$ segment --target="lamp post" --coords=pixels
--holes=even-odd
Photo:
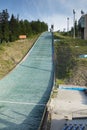
[[[69,16],[67,19],[67,32],[69,32]]]
[[[74,9],[73,10],[73,37],[75,40],[75,13],[76,13]]]
[[[75,40],[75,13],[76,13],[74,9],[73,10],[73,37]]]

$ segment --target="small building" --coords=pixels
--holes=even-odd
[[[79,20],[78,22],[79,28],[79,34],[81,38],[87,40],[87,14],[83,14]]]

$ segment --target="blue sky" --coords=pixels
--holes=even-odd
[[[11,15],[13,13],[16,17],[19,13],[19,18],[22,19],[26,19],[30,21],[39,19],[40,20],[45,22],[48,23],[50,29],[51,24],[54,24],[54,30],[61,30],[61,31],[65,28],[67,31],[67,19],[69,16],[69,29],[70,29],[72,25],[73,27],[73,9],[75,9],[76,13],[76,20],[78,20],[80,18],[81,14],[81,10],[83,10],[86,14],[87,12],[87,0],[0,0],[0,11],[2,11],[4,9],[8,9],[9,14]]]

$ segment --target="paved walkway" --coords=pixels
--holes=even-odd
[[[44,108],[48,100],[52,86],[53,80],[53,69],[52,50],[52,34],[49,32],[45,32],[40,36],[33,47],[27,55],[19,65],[4,78],[1,80],[0,81],[0,130],[37,130],[40,123]]]
[[[74,86],[70,85],[72,86],[67,85],[69,86],[65,85],[59,85],[64,89],[58,89],[58,94],[56,98],[52,100],[50,106],[51,104],[52,112],[51,128],[51,130],[63,130],[64,124],[67,123],[67,119],[68,119],[68,123],[70,122],[71,125],[72,123],[76,124],[76,121],[74,121],[73,123],[72,118],[76,117],[80,117],[83,116],[84,118],[86,114],[86,117],[87,117],[87,96],[81,91],[79,91],[75,89],[76,90],[72,89],[71,90],[69,89],[65,89],[62,87],[72,88],[70,87],[79,88],[76,86]],[[80,123],[78,120],[79,124],[84,123],[80,121]],[[86,120],[87,123],[87,118]],[[86,128],[85,130],[87,130]],[[84,114],[85,112],[85,115]]]

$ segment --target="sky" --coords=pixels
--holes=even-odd
[[[81,16],[81,10],[83,10],[85,14],[86,12],[87,14],[87,0],[0,0],[0,13],[3,9],[7,9],[10,16],[13,14],[14,14],[16,18],[16,16],[19,15],[19,19],[23,19],[23,20],[27,19],[28,21],[37,20],[43,21],[47,23],[49,28],[52,26],[50,25],[54,25],[54,31],[59,31],[57,30],[63,31],[65,29],[67,32],[67,26],[69,29],[70,30],[73,25],[73,9],[74,9],[76,13],[75,14],[75,20],[79,21],[78,20]],[[66,19],[69,18],[69,20]]]

